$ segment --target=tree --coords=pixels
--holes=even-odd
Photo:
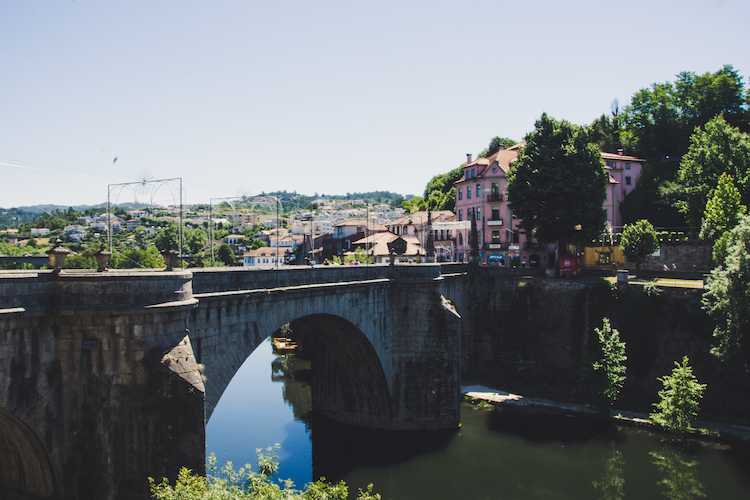
[[[654,228],[649,221],[643,219],[638,221],[634,224],[626,225],[623,230],[620,242],[620,248],[626,259],[636,264],[636,270],[639,270],[639,265],[646,262],[650,254],[659,249],[659,242]]]
[[[155,244],[159,252],[163,252],[169,245],[173,249],[177,250],[179,246],[179,227],[177,223],[173,221],[168,221],[167,227],[158,233],[155,239]]]
[[[606,196],[606,185],[607,179],[599,149],[589,141],[587,129],[549,117],[545,112],[535,124],[535,130],[526,136],[526,145],[520,152],[509,173],[507,186],[508,202],[516,217],[520,219],[520,227],[529,236],[534,234],[540,242],[560,241],[563,250],[568,241],[584,242],[597,238],[605,225],[605,214],[603,206]]]
[[[683,72],[678,75],[675,83],[655,83],[649,88],[642,89],[634,94],[629,105],[625,107],[623,114],[624,129],[623,134],[625,142],[633,145],[638,154],[652,160],[657,160],[664,157],[680,157],[687,151],[690,137],[696,127],[702,126],[715,117],[723,113],[731,124],[746,129],[748,122],[747,102],[742,78],[729,64],[714,73],[706,73],[698,76],[692,72]]]
[[[713,334],[718,343],[711,352],[720,359],[738,363],[746,373],[750,357],[750,297],[750,280],[746,277],[750,276],[750,217],[743,215],[737,225],[730,231],[726,233],[726,256],[723,265],[712,270],[711,275],[705,288],[702,300],[703,308],[715,320],[716,324]]]
[[[707,385],[699,383],[693,374],[690,366],[688,357],[684,356],[681,364],[677,362],[670,375],[658,378],[663,385],[663,389],[658,393],[660,401],[654,404],[656,411],[650,414],[650,420],[673,433],[680,434],[686,434],[691,428],[691,420],[695,418],[699,410],[699,401]]]
[[[740,193],[734,185],[731,175],[723,173],[719,179],[718,184],[711,199],[707,202],[704,212],[700,235],[701,238],[715,240],[719,238],[727,231],[736,226],[739,221],[739,217],[747,211],[747,207],[741,204],[741,197]]]
[[[595,375],[595,385],[599,401],[597,406],[604,408],[611,406],[616,400],[620,391],[624,385],[626,368],[624,363],[627,359],[625,352],[626,344],[620,341],[618,330],[611,327],[609,319],[604,317],[602,329],[594,328],[598,338],[599,356],[592,365]]]
[[[478,157],[482,158],[483,157],[485,158],[490,156],[497,152],[501,147],[508,148],[516,144],[518,142],[508,138],[502,138],[496,135],[490,142],[487,148],[478,154]]]
[[[704,129],[697,129],[691,138],[689,150],[681,161],[676,184],[682,191],[681,199],[678,203],[679,208],[686,214],[689,225],[696,228],[700,227],[708,199],[717,186],[721,175],[725,173],[730,175],[741,196],[741,204],[748,206],[750,202],[750,136],[727,123],[721,115],[706,124]]]
[[[428,183],[424,192],[424,200],[426,200],[426,206],[432,209],[450,210],[455,211],[455,190],[454,183],[460,179],[463,175],[463,164],[447,173],[434,176]]]
[[[229,245],[224,243],[219,246],[217,254],[219,260],[228,266],[232,266],[236,265],[236,258]]]

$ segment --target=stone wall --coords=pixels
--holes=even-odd
[[[197,301],[190,298],[189,273],[113,273],[99,276],[93,273],[63,273],[56,279],[42,272],[3,281],[3,304],[16,306],[0,310],[0,413],[14,426],[9,438],[0,440],[0,455],[17,457],[3,470],[15,471],[11,478],[0,473],[0,489],[38,495],[35,477],[44,476],[44,460],[38,459],[29,467],[28,456],[18,455],[18,450],[41,450],[48,459],[49,484],[55,497],[75,499],[148,498],[148,477],[175,477],[181,465],[201,471],[204,467],[203,383],[185,330],[187,317]],[[38,289],[36,299],[9,304],[15,287]],[[30,437],[23,439],[23,428]]]
[[[662,385],[656,379],[671,372],[675,362],[687,354],[699,380],[709,385],[702,403],[703,409],[715,412],[750,412],[750,402],[743,396],[749,388],[740,383],[740,377],[723,366],[710,354],[713,325],[700,306],[702,290],[664,287],[651,294],[638,285],[614,288],[605,282],[535,278],[522,280],[498,279],[483,272],[468,278],[462,340],[463,377],[468,380],[481,380],[509,391],[530,392],[562,400],[588,401],[587,375],[590,358],[587,354],[594,349],[594,328],[601,327],[602,317],[608,317],[627,345],[628,367],[626,384],[620,399],[621,403],[647,409]]]

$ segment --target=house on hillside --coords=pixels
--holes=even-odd
[[[390,231],[386,231],[373,234],[367,237],[352,242],[352,250],[344,254],[352,254],[357,247],[362,248],[366,250],[367,254],[375,259],[375,263],[389,263],[392,252],[394,255],[395,263],[417,263],[426,262],[427,258],[426,251],[419,243],[419,239],[415,236],[401,236]]]
[[[285,263],[291,254],[287,249],[279,249],[278,256],[275,248],[266,247],[262,247],[254,250],[250,250],[243,254],[243,267],[270,268],[277,268]]]
[[[442,225],[442,227],[436,228],[436,224],[451,223],[456,221],[456,216],[453,212],[446,210],[437,210],[429,213],[425,211],[417,211],[394,220],[385,225],[392,232],[401,236],[412,236],[416,237],[421,248],[426,249],[428,237],[431,230],[433,234],[433,241],[436,253],[443,260],[446,255],[457,252],[445,251],[444,247],[448,246],[455,245],[456,234],[453,228],[448,225]],[[438,254],[438,247],[440,247],[440,251]]]

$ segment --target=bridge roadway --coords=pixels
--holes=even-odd
[[[294,321],[314,336],[312,403],[314,410],[351,425],[395,430],[455,428],[459,423],[460,314],[449,298],[463,294],[465,266],[403,265],[301,267],[271,271],[220,268],[172,271],[117,271],[103,272],[64,270],[56,278],[48,271],[0,271],[0,490],[9,498],[148,498],[146,477],[175,477],[180,466],[204,471],[205,449],[205,423],[234,374],[258,344],[285,324]]]

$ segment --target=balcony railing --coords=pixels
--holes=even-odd
[[[503,194],[499,193],[489,193],[491,194],[487,194],[487,202],[500,202],[504,201],[504,199]]]

